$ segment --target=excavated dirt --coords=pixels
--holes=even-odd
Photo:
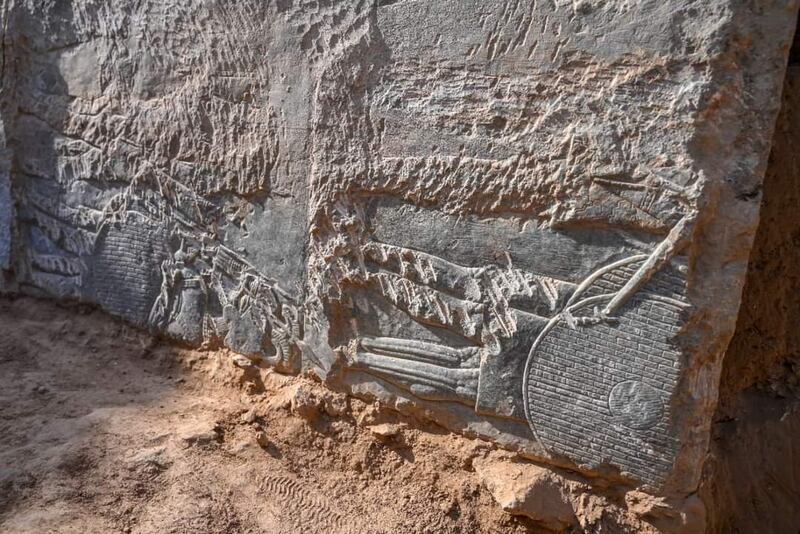
[[[641,502],[636,492],[608,497],[573,475],[567,479],[494,448],[491,444],[454,435],[439,427],[332,392],[304,377],[287,377],[252,365],[228,352],[182,350],[162,343],[99,311],[75,305],[64,305],[27,298],[0,299],[0,533],[21,533],[359,533],[513,533],[564,530],[599,532],[653,532],[652,503]],[[543,515],[540,522],[503,512],[488,486],[507,508]],[[550,492],[531,500],[530,481]]]
[[[0,300],[0,533],[78,533],[399,532],[525,532],[529,526],[500,510],[471,469],[471,458],[488,453],[488,446],[451,435],[435,427],[410,431],[406,423],[363,403],[327,392],[309,381],[236,367],[232,354],[186,351],[164,346],[99,312],[27,299]]]

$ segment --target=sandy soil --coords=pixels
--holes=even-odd
[[[129,533],[438,532],[537,532],[537,528],[503,512],[478,480],[471,461],[486,454],[491,446],[449,434],[438,427],[406,421],[359,401],[330,393],[308,380],[237,367],[232,354],[181,350],[168,347],[98,311],[26,298],[0,301],[0,533]]]

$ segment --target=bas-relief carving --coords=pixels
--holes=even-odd
[[[658,488],[668,477],[681,445],[673,426],[672,402],[684,363],[680,337],[692,310],[687,295],[687,249],[697,222],[705,185],[689,149],[697,100],[710,79],[686,50],[654,37],[671,64],[614,39],[599,51],[571,7],[555,6],[546,13],[527,3],[403,2],[349,2],[320,7],[313,2],[186,6],[165,13],[151,6],[131,7],[130,20],[178,46],[201,43],[199,52],[180,57],[151,50],[127,71],[119,50],[129,45],[123,24],[105,24],[120,14],[77,3],[84,26],[54,31],[53,20],[32,18],[25,23],[55,41],[102,26],[106,43],[70,47],[54,62],[54,42],[34,50],[19,83],[31,93],[19,99],[24,137],[15,189],[23,251],[16,261],[20,283],[55,295],[97,302],[111,312],[193,346],[225,346],[284,371],[315,370],[334,387],[346,386],[352,377],[388,386],[383,402],[405,393],[423,407],[434,403],[460,414],[469,409],[480,424],[475,434],[503,442],[503,432],[522,437],[512,445],[532,454],[597,470],[610,464],[630,478]],[[85,55],[103,74],[103,87],[72,72]],[[629,23],[611,21],[617,36],[628,35]],[[218,27],[236,26],[218,46]],[[669,117],[670,131],[646,117]],[[663,24],[660,10],[641,24]],[[259,21],[268,21],[272,38],[263,34]],[[687,40],[697,28],[683,27]]]
[[[11,261],[11,233],[13,217],[13,206],[11,198],[11,191],[8,171],[0,167],[0,270],[8,269]]]
[[[165,179],[157,184],[135,183],[110,199],[101,210],[92,211],[87,208],[67,210],[31,192],[23,198],[22,221],[37,223],[28,227],[30,241],[21,265],[36,286],[59,295],[71,295],[97,302],[113,313],[196,346],[214,346],[223,344],[245,355],[261,357],[284,371],[299,371],[299,355],[294,342],[301,336],[302,314],[296,296],[266,276],[243,257],[220,242],[215,227],[220,209],[177,182]],[[86,227],[79,227],[81,219]]]
[[[287,53],[268,54],[274,38],[261,32],[263,23],[278,16],[269,6],[258,2],[218,5],[191,3],[164,10],[158,5],[95,5],[77,1],[70,5],[73,18],[63,18],[47,6],[34,3],[15,9],[10,24],[29,38],[17,44],[17,168],[16,194],[23,251],[15,264],[19,284],[53,294],[96,302],[117,315],[191,345],[225,346],[293,373],[301,368],[296,342],[302,335],[301,291],[306,194],[296,177],[305,174],[301,153],[307,131],[287,123],[286,116],[301,123],[306,112],[295,100],[307,98],[291,71],[274,80],[276,67],[302,53],[299,43],[285,46]],[[236,39],[219,39],[235,27]],[[163,43],[154,48],[147,40]]]
[[[574,282],[519,269],[510,264],[467,268],[426,252],[368,240],[359,250],[360,271],[338,280],[340,305],[333,315],[352,315],[351,341],[343,340],[346,367],[385,380],[423,400],[456,402],[470,406],[480,415],[526,422],[539,444],[550,454],[568,457],[585,466],[600,466],[610,458],[625,471],[649,483],[658,484],[671,465],[679,444],[669,431],[669,401],[679,376],[681,352],[674,340],[686,318],[683,260],[677,255],[688,227],[682,220],[653,250],[617,260]],[[413,336],[400,337],[396,328],[385,332],[371,320],[370,306],[357,303],[366,289],[367,300],[381,299],[411,318],[422,328],[402,328]]]
[[[388,383],[424,401],[457,403],[471,407],[490,427],[503,428],[510,421],[525,426],[534,451],[596,469],[610,462],[628,475],[657,487],[668,474],[679,446],[672,432],[669,405],[680,372],[681,352],[674,341],[687,317],[682,252],[694,228],[700,183],[690,169],[674,162],[687,154],[679,138],[646,135],[648,126],[630,120],[631,109],[676,104],[650,102],[653,89],[675,83],[662,73],[651,72],[648,89],[633,82],[610,87],[603,77],[572,85],[573,77],[562,72],[556,90],[547,69],[522,69],[537,62],[506,46],[482,56],[469,44],[489,23],[466,15],[449,34],[462,32],[464,51],[430,45],[420,36],[413,47],[391,32],[412,27],[421,5],[411,3],[377,19],[380,31],[353,48],[352,57],[334,58],[322,73],[317,108],[324,110],[324,125],[341,123],[343,128],[364,133],[367,142],[362,147],[341,146],[318,124],[311,188],[310,292],[323,302],[331,343],[343,356],[343,374],[360,373]],[[577,230],[615,236],[617,246],[579,261],[536,262],[522,256],[559,256],[545,247],[574,247]],[[598,91],[615,93],[602,122],[582,120],[581,109],[597,105]],[[609,68],[632,80],[642,71],[642,58],[618,57]],[[472,242],[473,258],[484,258],[483,263],[466,265],[454,261],[450,242]],[[525,229],[542,248],[520,246],[517,226]],[[425,8],[419,24],[437,25],[437,7]],[[500,52],[514,62],[487,68]],[[363,63],[364,57],[390,58],[377,66]],[[398,217],[385,216],[399,205],[408,207]],[[402,236],[411,227],[423,236]],[[507,247],[486,240],[487,234]]]

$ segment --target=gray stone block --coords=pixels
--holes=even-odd
[[[5,277],[3,272],[11,267],[11,256],[12,236],[14,217],[14,209],[11,188],[11,164],[12,154],[7,141],[6,110],[2,103],[7,95],[3,94],[0,97],[0,290],[5,286]],[[4,52],[0,49],[0,61],[4,60]]]
[[[452,430],[489,439],[531,457],[668,494],[687,495],[696,490],[707,445],[723,351],[734,328],[747,259],[758,218],[759,189],[769,148],[796,2],[518,2],[465,0],[369,2],[264,1],[147,3],[41,2],[16,2],[10,15],[7,53],[14,57],[13,181],[20,246],[12,264],[21,287],[98,304],[118,316],[192,346],[223,346],[291,373],[309,368],[335,387],[432,418]],[[0,266],[8,256],[10,201],[0,172]]]
[[[0,171],[0,270],[9,269],[11,258],[11,234],[13,218],[13,207],[11,199],[11,190],[9,173]]]

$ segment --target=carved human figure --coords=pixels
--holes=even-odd
[[[193,344],[200,344],[203,340],[203,322],[208,295],[208,290],[204,280],[192,267],[198,252],[184,250],[186,242],[182,241],[178,249],[171,258],[164,260],[161,265],[162,281],[161,290],[152,307],[149,319],[150,326],[162,329],[173,336]]]
[[[483,413],[522,417],[522,410],[513,396],[506,399],[497,392],[497,377],[520,375],[519,362],[525,358],[532,342],[555,316],[561,317],[570,328],[602,323],[615,324],[617,312],[683,247],[691,227],[687,216],[648,254],[636,255],[599,269],[578,285],[509,267],[491,266],[476,268],[463,267],[423,252],[377,242],[369,242],[362,247],[363,265],[359,277],[350,282],[361,284],[378,294],[419,322],[455,332],[470,342],[469,346],[456,348],[440,344],[410,339],[361,336],[349,350],[348,363],[352,368],[379,376],[425,399],[455,401],[471,405]],[[636,265],[624,284],[612,293],[597,294],[587,290],[605,273],[619,265]],[[496,378],[488,381],[487,374]]]

